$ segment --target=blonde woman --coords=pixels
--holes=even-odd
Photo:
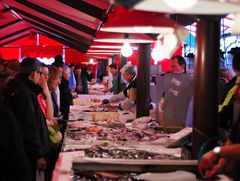
[[[60,114],[60,112],[58,100],[56,90],[57,92],[58,86],[59,86],[61,82],[62,72],[58,67],[53,66],[50,68],[50,72],[48,80],[48,85],[50,93],[52,98],[53,110],[53,115],[54,117],[58,117]]]
[[[60,116],[59,107],[57,101],[56,91],[58,87],[58,86],[61,82],[62,70],[54,66],[49,68],[49,76],[47,82],[52,103],[52,117],[49,122],[48,127],[49,137],[54,146],[54,148],[51,155],[48,166],[48,176],[47,180],[51,180],[52,170],[53,172],[54,167],[60,151],[60,147],[62,139],[62,135],[59,130],[58,119],[59,114]]]
[[[45,65],[43,65],[41,70],[41,74],[39,82],[39,84],[42,88],[43,90],[42,94],[39,94],[38,97],[38,101],[47,121],[49,137],[51,142],[53,145],[58,144],[61,142],[62,136],[59,132],[58,134],[58,125],[57,120],[54,116],[53,109],[54,111],[53,104],[51,94],[47,83],[49,78],[49,70],[47,66]]]

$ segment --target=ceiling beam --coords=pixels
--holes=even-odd
[[[71,7],[87,14],[100,20],[101,21],[105,20],[104,19],[104,15],[106,12],[106,10],[104,10],[95,6],[92,5],[86,2],[82,1],[78,1],[62,0],[57,0],[60,2]]]
[[[79,48],[79,46],[77,44],[70,42],[67,40],[61,37],[59,37],[55,36],[48,32],[39,28],[35,27],[33,27],[34,29],[38,31],[42,34],[43,34],[48,37],[63,44],[71,47],[83,53],[86,53],[87,49],[84,50],[84,49]]]
[[[67,34],[77,39],[83,43],[87,45],[91,45],[92,44],[92,40],[90,40],[80,35],[68,30],[64,28],[47,21],[35,16],[31,14],[14,7],[11,7],[11,9],[12,9],[20,14],[21,14],[33,20],[40,22],[42,24],[44,24],[52,28],[65,34]]]
[[[83,52],[83,51],[82,49],[78,49],[80,48],[76,45],[70,42],[69,42],[63,38],[59,37],[53,35],[48,32],[36,27],[33,27],[35,30],[40,32],[40,34],[42,34],[50,38],[63,44],[76,49],[79,51]]]
[[[0,41],[11,37],[23,32],[31,29],[32,28],[27,28],[20,30],[13,33],[12,33],[0,38]]]
[[[1,29],[2,29],[12,25],[18,23],[22,21],[23,20],[19,19],[14,21],[1,25],[0,28]]]
[[[29,36],[29,33],[25,34],[17,38],[15,38],[6,42],[5,42],[1,44],[0,43],[0,47],[1,47],[15,41],[25,37]]]
[[[51,29],[52,28],[48,28],[48,27],[43,25],[30,20],[24,18],[24,20],[31,24],[32,25],[34,25],[49,32],[49,33],[54,34],[57,36],[63,37],[64,38],[71,42],[78,44],[78,46],[82,48],[83,49],[85,49],[89,47],[90,46],[82,43],[82,42],[75,40],[77,39],[71,38],[71,37],[64,34],[63,34]]]
[[[84,25],[63,16],[54,12],[44,8],[40,6],[30,2],[31,1],[21,0],[14,0],[17,2],[29,8],[42,14],[50,17],[58,21],[68,25],[77,29],[83,32],[92,36],[95,36],[96,32],[96,30]]]
[[[11,11],[11,9],[7,8],[5,8],[0,11],[3,13],[5,13]]]

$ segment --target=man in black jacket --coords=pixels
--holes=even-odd
[[[36,169],[41,170],[45,170],[46,166],[46,158],[49,154],[50,146],[47,127],[45,119],[40,107],[37,99],[37,95],[42,91],[41,87],[37,85],[40,78],[41,72],[41,65],[36,59],[30,58],[25,58],[21,63],[21,70],[19,74],[13,79],[9,82],[6,88],[4,95],[4,101],[7,106],[11,109],[15,116],[21,128],[23,138],[24,148],[30,162],[33,176],[31,180],[35,180]]]
[[[30,165],[24,149],[23,146],[23,141],[20,128],[12,112],[3,105],[1,99],[0,101],[0,109],[1,125],[3,129],[0,132],[0,153],[1,157],[0,162],[0,180],[4,180],[13,181],[19,180],[30,181],[31,178]]]
[[[77,94],[88,94],[88,85],[87,80],[86,73],[82,71],[82,67],[79,65],[78,64],[75,68],[74,77],[75,75],[76,83],[76,87],[75,92],[77,92]]]
[[[68,66],[64,66],[62,76],[61,84],[59,85],[60,93],[60,110],[62,114],[64,119],[67,120],[69,115],[70,106],[72,103],[72,96],[69,85],[69,80],[68,82],[70,75],[70,68]]]
[[[219,102],[218,109],[218,118],[219,120],[220,134],[222,130],[229,132],[232,126],[233,122],[233,104],[235,99],[234,94],[237,88],[237,84],[236,84],[238,73],[239,75],[240,69],[240,52],[236,52],[233,57],[232,62],[232,67],[234,71],[236,74],[225,86],[223,90],[222,95]]]

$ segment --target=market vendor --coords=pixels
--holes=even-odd
[[[109,92],[109,91],[113,93],[115,95],[117,94],[126,87],[126,82],[121,75],[122,74],[119,74],[117,66],[115,63],[112,63],[112,64],[108,66],[110,74],[111,73],[113,77],[112,83],[112,87],[103,91],[105,93]],[[119,76],[121,76],[120,79],[120,85],[118,85],[119,77]]]
[[[108,99],[104,99],[103,102],[103,104],[114,103],[119,103],[119,108],[124,110],[128,110],[134,106],[136,105],[137,89],[137,81],[136,68],[131,64],[126,64],[121,70],[121,72],[124,78],[128,83],[125,89],[121,92],[116,95],[112,96],[108,101]]]

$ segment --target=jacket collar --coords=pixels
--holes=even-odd
[[[63,78],[61,79],[61,83],[68,84],[69,84],[69,81]]]
[[[20,80],[26,84],[33,92],[37,95],[43,91],[43,89],[38,85],[33,82],[34,81],[29,80],[27,75],[22,73],[20,73],[16,75],[16,78]]]

